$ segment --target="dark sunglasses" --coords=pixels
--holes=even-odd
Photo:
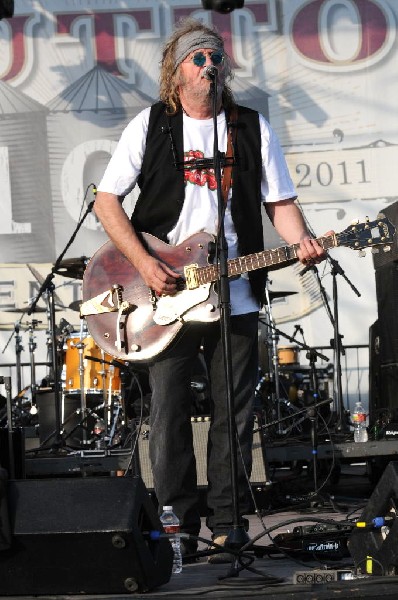
[[[196,52],[191,58],[192,61],[196,66],[201,67],[205,65],[207,56],[202,52]],[[215,51],[210,54],[210,58],[213,65],[219,65],[223,62],[224,58],[223,52]]]

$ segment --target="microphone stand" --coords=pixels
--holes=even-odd
[[[337,397],[335,407],[337,418],[337,422],[336,424],[337,430],[345,433],[349,431],[349,425],[346,418],[344,418],[344,408],[342,388],[342,380],[341,357],[345,352],[342,342],[342,336],[339,332],[338,309],[338,298],[337,275],[341,275],[347,282],[358,297],[362,296],[358,290],[347,277],[344,271],[336,259],[329,256],[328,258],[332,266],[333,294],[334,322],[334,330],[333,347],[336,357],[336,371]]]
[[[50,272],[45,279],[39,289],[37,294],[32,303],[27,314],[31,315],[35,310],[36,305],[43,294],[46,293],[48,305],[51,337],[51,357],[54,379],[55,424],[53,449],[58,450],[63,446],[61,413],[60,402],[60,382],[57,352],[56,333],[54,292],[55,288],[53,281],[55,275],[65,254],[73,242],[85,219],[92,210],[95,200],[90,202],[85,212],[76,227],[70,239],[56,261]]]
[[[217,238],[217,252],[219,267],[220,322],[224,363],[226,379],[226,405],[230,455],[233,525],[227,536],[227,544],[234,548],[241,548],[249,539],[248,535],[240,518],[239,505],[237,450],[236,429],[234,415],[234,397],[231,342],[230,317],[231,317],[230,292],[228,275],[227,252],[228,248],[225,236],[224,221],[224,205],[222,193],[220,153],[218,147],[217,114],[217,86],[218,72],[215,67],[212,71],[210,89],[213,99],[214,147],[213,145],[214,169],[217,187],[219,231]]]
[[[316,266],[309,266],[304,268],[298,275],[303,276],[308,270],[313,270],[316,276],[329,318],[333,327],[334,336],[331,345],[335,354],[336,400],[334,400],[334,411],[336,415],[336,427],[339,432],[345,433],[349,432],[349,424],[344,413],[344,407],[342,387],[342,380],[341,357],[345,352],[342,342],[342,336],[339,331],[338,300],[337,275],[340,274],[346,281],[357,296],[361,296],[360,292],[348,278],[337,260],[327,253],[327,259],[330,263],[332,267],[333,310],[333,315],[330,309],[325,290],[320,280],[319,274]],[[316,237],[314,233],[310,230],[311,236]]]

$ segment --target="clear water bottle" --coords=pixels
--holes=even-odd
[[[352,420],[354,428],[354,442],[364,442],[368,441],[368,435],[366,427],[366,411],[359,400],[355,405],[354,411],[352,415]]]
[[[163,512],[160,518],[165,533],[169,534],[169,538],[173,549],[173,564],[172,573],[181,573],[182,569],[182,559],[180,541],[179,532],[180,534],[180,523],[178,517],[174,514],[172,506],[163,506]]]

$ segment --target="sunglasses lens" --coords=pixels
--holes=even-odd
[[[219,65],[223,60],[223,54],[222,54],[218,52],[214,52],[211,54],[211,58],[213,65]]]
[[[200,67],[204,66],[204,65],[206,61],[206,56],[201,52],[197,52],[199,53],[195,53],[192,59],[193,63],[197,66]]]

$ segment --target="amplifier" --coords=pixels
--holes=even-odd
[[[377,252],[373,254],[374,267],[376,270],[388,263],[398,261],[398,241],[397,236],[394,236],[394,240],[390,246],[390,251],[384,251],[381,249]],[[394,203],[388,206],[382,208],[381,213],[386,217],[397,227],[398,225],[398,202],[394,202]]]
[[[193,440],[197,471],[197,481],[198,487],[207,487],[207,441],[210,424],[210,417],[192,418]],[[256,415],[254,426],[253,449],[252,456],[253,460],[251,478],[250,477],[251,484],[260,487],[267,485],[269,479],[267,472],[264,446],[263,443],[264,437],[262,431],[258,431],[260,425],[260,417]],[[145,423],[141,428],[138,441],[139,466],[140,474],[146,486],[149,490],[153,490],[153,478],[149,455],[149,446],[150,426]]]

